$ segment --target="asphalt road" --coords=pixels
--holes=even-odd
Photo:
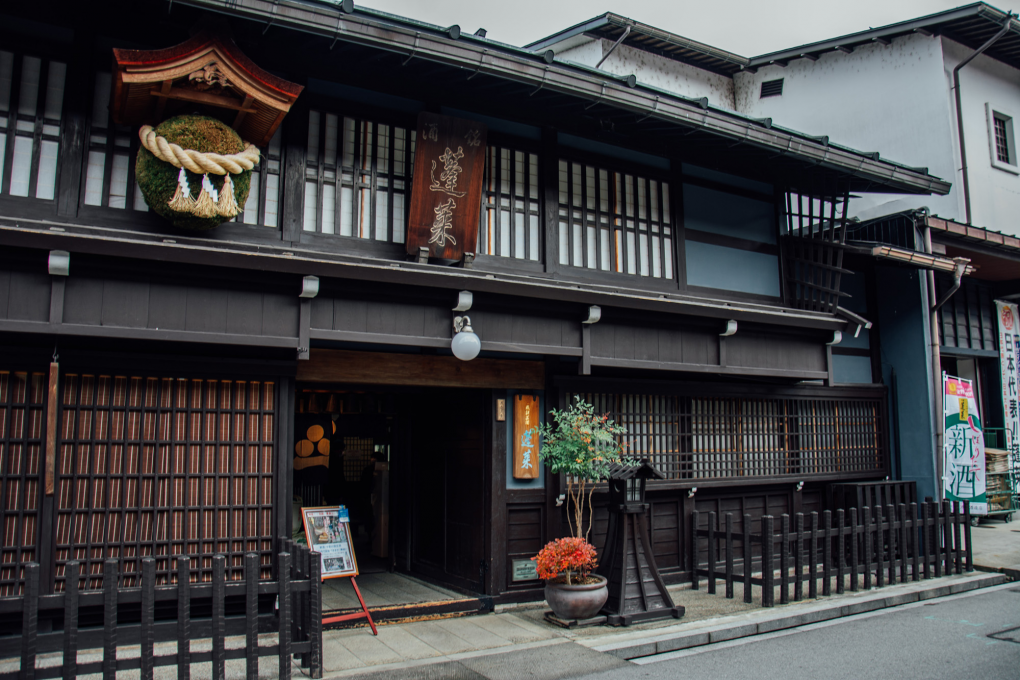
[[[735,678],[799,680],[819,680],[825,678],[951,679],[1020,680],[1020,582],[985,590],[899,607],[766,635],[640,659],[638,663],[579,677],[602,680],[705,678],[716,680]]]

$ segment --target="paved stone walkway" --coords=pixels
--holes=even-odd
[[[1020,512],[1017,512],[1014,521],[1008,523],[998,518],[983,520],[979,526],[971,528],[971,534],[974,545],[974,561],[977,568],[1007,574],[1012,580],[1020,580]]]
[[[635,657],[659,646],[705,644],[714,633],[716,639],[725,634],[729,638],[759,633],[759,627],[769,630],[875,609],[1001,582],[1003,577],[977,573],[889,586],[884,588],[811,599],[763,610],[758,603],[744,604],[738,587],[735,599],[725,599],[721,581],[716,595],[708,595],[703,581],[701,590],[694,591],[683,585],[670,588],[674,601],[688,608],[682,621],[670,619],[622,628],[598,627],[567,630],[549,624],[542,618],[547,606],[539,604],[498,607],[495,614],[379,626],[379,637],[372,636],[367,627],[324,632],[325,678],[358,676],[403,677],[407,669],[417,669],[412,677],[444,677],[443,669],[461,668],[466,660],[513,650],[530,649],[539,650],[569,643],[572,650],[578,645],[593,651],[630,659],[628,650],[636,649]],[[295,663],[295,678],[302,671]],[[761,601],[756,588],[755,599]]]

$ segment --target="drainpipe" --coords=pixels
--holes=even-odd
[[[943,455],[944,448],[942,426],[944,408],[943,403],[938,317],[936,299],[935,274],[933,270],[926,270],[929,312],[931,376],[934,400],[933,419],[933,428],[935,444],[936,480],[937,499],[942,499],[944,486]],[[931,230],[927,219],[929,211],[926,207],[921,209],[921,216],[924,232],[924,251],[929,255],[933,254],[931,238]]]
[[[965,219],[966,224],[971,224],[971,207],[969,187],[969,178],[964,131],[963,122],[959,72],[974,59],[989,48],[1009,30],[1013,16],[1009,11],[1000,30],[980,47],[968,58],[953,69],[953,83],[955,94],[956,113],[962,170],[962,181],[964,197]]]
[[[942,300],[936,302],[935,270],[927,270],[926,275],[927,281],[930,330],[930,339],[931,377],[934,397],[933,422],[938,498],[942,498],[944,485],[943,454],[944,449],[943,432],[943,392],[939,335],[938,311],[962,286],[962,278],[970,261],[966,258],[953,258],[956,265],[954,272],[954,283]],[[927,254],[932,255],[931,229],[928,223],[929,208],[925,207],[919,210],[924,227],[924,249]]]

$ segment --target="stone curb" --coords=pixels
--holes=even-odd
[[[614,641],[603,644],[588,644],[592,649],[627,660],[675,651],[782,630],[950,595],[1002,584],[1011,580],[1002,574],[979,573],[953,577],[953,581],[947,583],[945,578],[934,581],[903,584],[895,591],[870,591],[850,596],[854,600],[825,601],[798,607],[796,612],[768,610],[746,618],[742,621],[722,623],[680,632],[661,633],[640,638]],[[582,644],[589,641],[574,640]],[[752,617],[757,620],[748,621]]]
[[[1005,574],[1010,581],[1020,581],[1020,569],[1008,567],[996,566],[988,566],[974,563],[976,564],[974,566],[976,570],[984,572]]]

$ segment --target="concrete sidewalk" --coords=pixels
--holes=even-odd
[[[1007,580],[1004,575],[979,572],[801,601],[768,609],[741,601],[739,588],[735,599],[725,599],[721,585],[718,594],[709,596],[703,586],[698,592],[682,587],[670,588],[675,601],[688,609],[681,622],[672,619],[621,628],[597,627],[567,630],[545,623],[541,616],[548,607],[543,604],[498,608],[494,614],[381,626],[377,638],[365,627],[324,632],[324,678],[373,677],[419,671],[430,677],[441,677],[443,668],[488,656],[518,650],[532,650],[535,655],[556,654],[553,647],[563,644],[622,660],[744,637],[1001,584]],[[295,664],[295,678],[302,671]]]
[[[1020,580],[1020,521],[1007,523],[998,518],[983,520],[979,526],[971,528],[971,534],[974,545],[974,564],[980,570],[997,572],[1005,574],[1012,580]]]

